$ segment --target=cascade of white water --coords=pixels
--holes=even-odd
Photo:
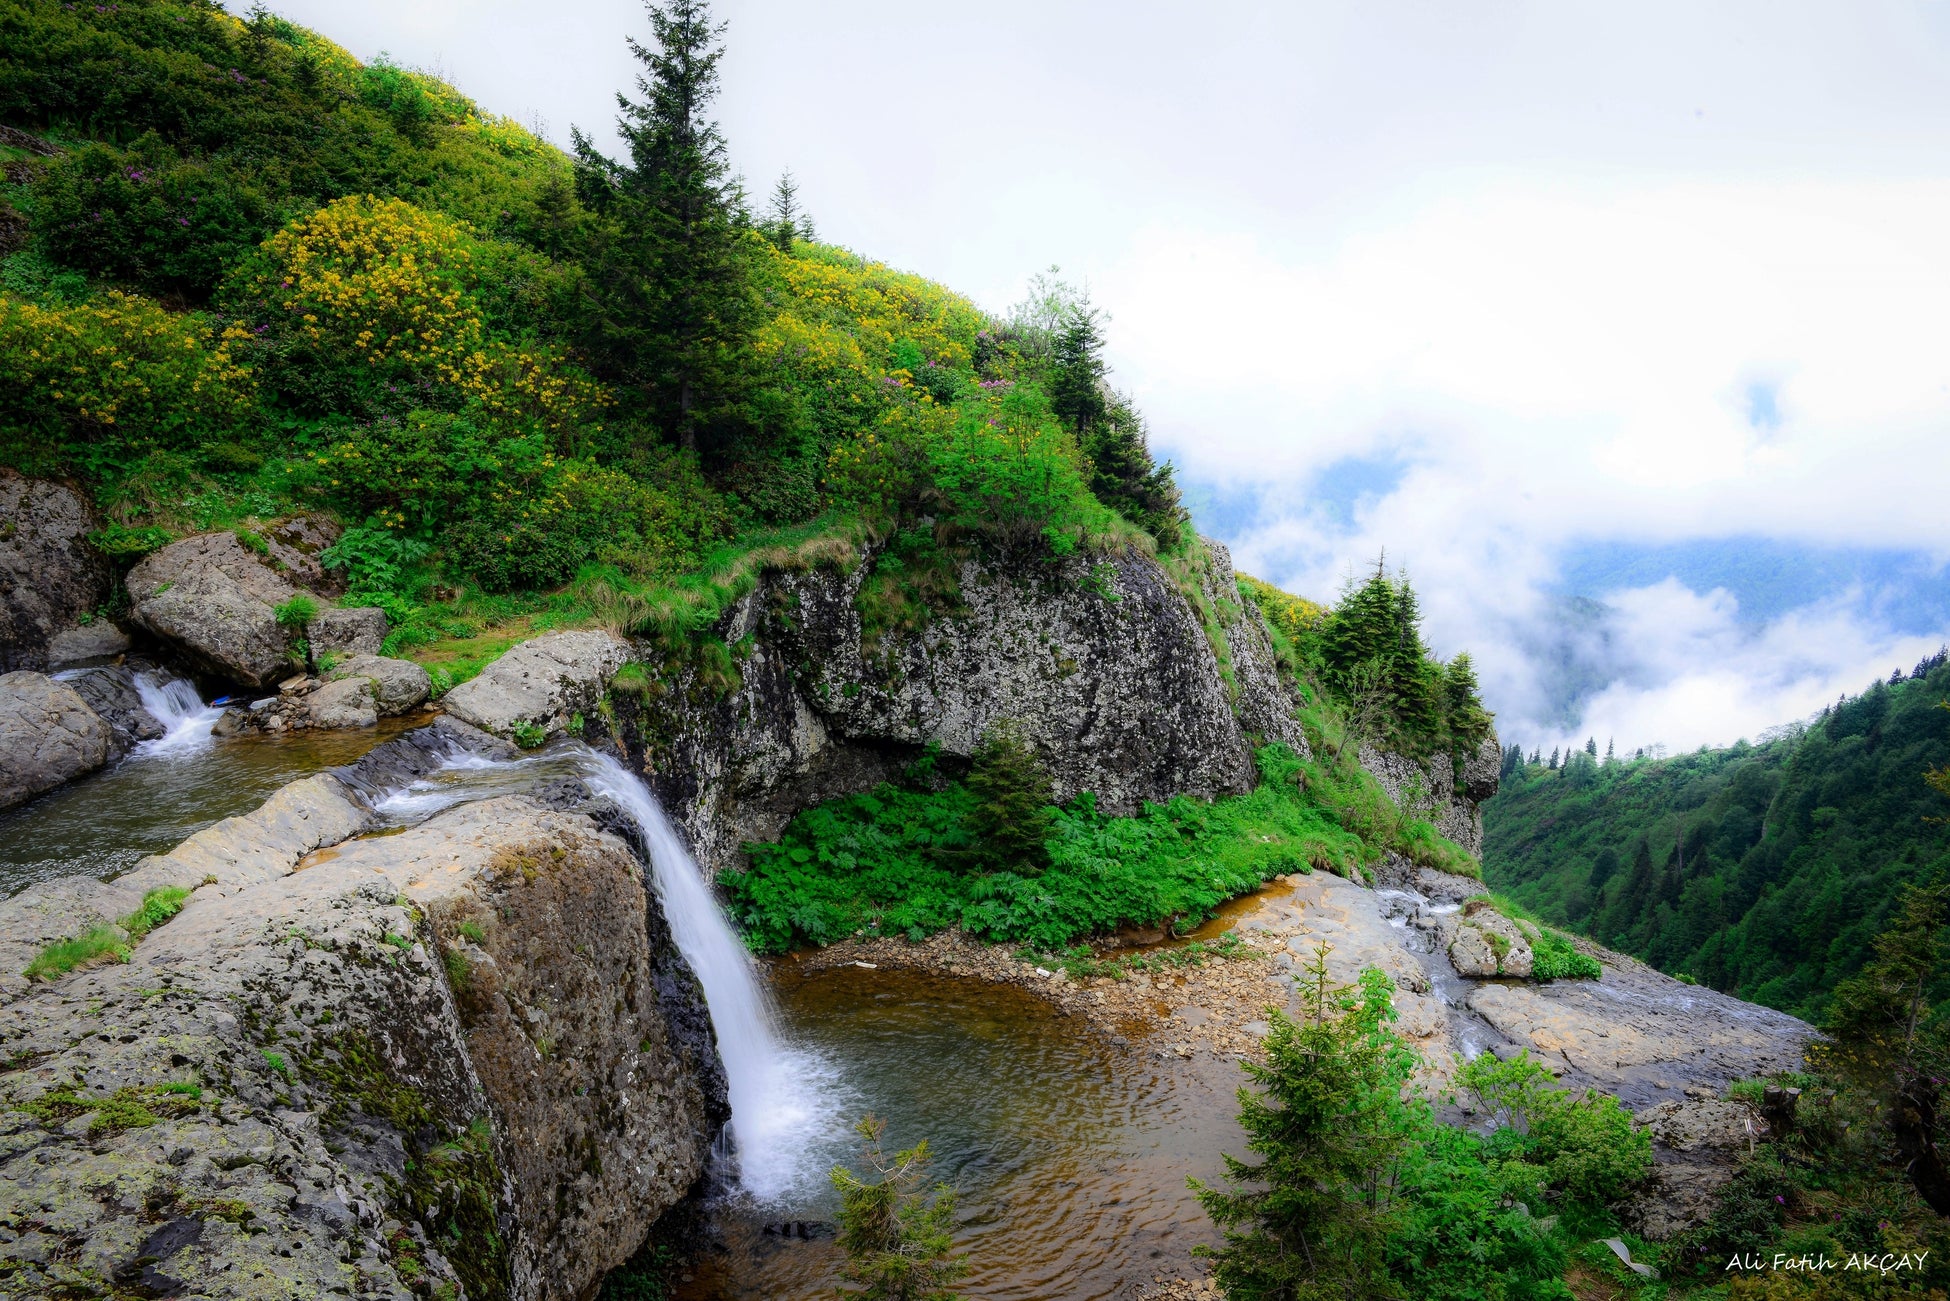
[[[654,883],[676,942],[703,987],[728,1080],[739,1184],[759,1200],[776,1199],[819,1172],[800,1168],[826,1132],[840,1122],[843,1089],[831,1069],[817,1057],[780,1040],[773,1003],[751,956],[739,939],[686,846],[641,778],[607,755],[588,750],[584,759],[584,780],[594,794],[612,799],[637,825],[649,851]]]
[[[163,726],[165,734],[160,738],[142,743],[136,750],[137,755],[152,756],[180,755],[201,750],[212,742],[212,729],[223,713],[222,708],[205,704],[190,681],[179,678],[162,681],[155,674],[143,673],[136,676],[135,683],[143,708]]]

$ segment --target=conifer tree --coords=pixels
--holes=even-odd
[[[1832,1039],[1822,1055],[1886,1099],[1886,1123],[1917,1193],[1940,1215],[1950,1215],[1950,1154],[1942,1150],[1950,1140],[1940,1113],[1942,1080],[1950,1073],[1950,1027],[1932,1010],[1931,995],[1944,970],[1946,925],[1950,925],[1950,883],[1939,874],[1919,884],[1904,885],[1894,917],[1874,943],[1874,956],[1857,975],[1837,986],[1826,1027]]]
[[[1356,990],[1331,983],[1323,947],[1306,967],[1301,1020],[1272,1009],[1265,1064],[1244,1064],[1254,1089],[1241,1092],[1241,1123],[1257,1163],[1224,1156],[1230,1191],[1190,1182],[1206,1211],[1225,1231],[1225,1245],[1208,1252],[1224,1294],[1236,1298],[1335,1298],[1339,1301],[1361,1301],[1398,1296],[1383,1257],[1393,1215],[1385,1174],[1408,1145],[1413,1127],[1402,1094],[1415,1066],[1415,1055],[1392,1030],[1391,984],[1371,967]]]
[[[579,130],[572,133],[581,197],[600,217],[583,261],[589,272],[583,347],[606,376],[634,389],[657,422],[687,450],[697,450],[701,432],[735,419],[746,385],[747,341],[756,321],[742,193],[728,175],[725,138],[707,111],[718,93],[724,24],[713,22],[706,0],[669,0],[646,5],[654,40],[649,46],[630,38],[629,49],[647,71],[636,79],[641,101],[618,93],[619,127],[629,152],[621,163],[603,156]]]
[[[977,801],[967,820],[974,843],[969,856],[977,870],[1037,874],[1049,865],[1047,841],[1054,827],[1050,774],[1014,724],[1003,722],[991,728],[973,756],[967,785]]]
[[[1048,394],[1052,410],[1082,440],[1091,429],[1106,418],[1109,408],[1103,390],[1106,367],[1102,357],[1103,339],[1100,325],[1101,313],[1085,298],[1071,306],[1055,338]]]
[[[1090,487],[1095,497],[1150,533],[1162,548],[1168,551],[1179,545],[1185,515],[1170,462],[1159,465],[1152,458],[1142,418],[1127,401],[1115,397],[1106,404],[1101,418],[1084,428],[1079,444],[1091,467]]]
[[[790,253],[795,239],[813,240],[814,227],[811,219],[798,201],[798,187],[789,169],[780,176],[773,190],[770,207],[762,229],[782,252]]]
[[[926,1140],[889,1158],[881,1147],[886,1123],[870,1114],[855,1128],[866,1142],[866,1159],[874,1177],[863,1179],[844,1166],[834,1167],[829,1178],[841,1196],[838,1242],[846,1257],[841,1276],[857,1286],[840,1294],[863,1301],[958,1301],[950,1286],[967,1272],[966,1258],[951,1256],[955,1195],[946,1184],[936,1184],[930,1196],[919,1192],[928,1175],[929,1152]]]

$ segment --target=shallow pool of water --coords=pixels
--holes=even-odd
[[[219,820],[253,810],[281,786],[308,774],[357,759],[375,744],[425,719],[384,719],[379,727],[339,731],[304,731],[277,737],[208,738],[204,744],[140,748],[122,761],[0,815],[0,897],[10,896],[28,884],[65,875],[111,876],[127,870],[144,856],[169,850],[195,832]]]
[[[800,1136],[793,1160],[806,1174],[786,1196],[760,1206],[734,1197],[715,1206],[716,1241],[677,1293],[684,1301],[832,1297],[840,1258],[830,1233],[838,1201],[823,1173],[841,1162],[859,1167],[859,1141],[846,1126],[868,1111],[886,1120],[888,1152],[928,1139],[938,1178],[958,1190],[956,1249],[967,1252],[973,1269],[959,1291],[981,1298],[1105,1298],[1127,1292],[1131,1284],[1190,1271],[1190,1247],[1217,1239],[1185,1182],[1189,1174],[1212,1180],[1222,1174],[1221,1151],[1244,1153],[1233,1094],[1242,1074],[1230,1063],[1158,1063],[1141,1047],[1115,1048],[1026,993],[1005,987],[854,968],[799,977],[786,962],[774,968],[784,1033],[798,1049],[827,1064],[845,1101],[841,1121]],[[797,1236],[800,1222],[814,1225],[808,1238]]]

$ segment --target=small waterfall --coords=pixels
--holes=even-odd
[[[654,881],[676,943],[702,984],[728,1079],[739,1185],[759,1201],[775,1200],[807,1180],[825,1173],[801,1168],[828,1130],[841,1122],[842,1089],[831,1068],[815,1056],[781,1041],[773,1003],[757,968],[679,835],[644,782],[609,755],[584,752],[584,780],[594,794],[612,799],[636,823],[649,850]]]
[[[222,708],[205,704],[190,681],[180,678],[160,680],[157,674],[141,673],[136,676],[135,683],[143,708],[163,726],[165,734],[160,738],[142,743],[134,752],[141,756],[173,756],[200,752],[213,742],[212,729],[223,713]]]

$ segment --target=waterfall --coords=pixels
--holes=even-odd
[[[223,713],[222,708],[205,704],[190,681],[181,678],[162,680],[156,674],[142,673],[135,676],[135,683],[143,708],[163,726],[165,734],[160,738],[142,743],[134,753],[143,756],[162,756],[194,753],[206,748],[213,740],[212,729]]]
[[[842,1090],[832,1070],[816,1056],[781,1041],[775,1009],[755,964],[685,845],[643,780],[606,754],[584,752],[584,780],[594,794],[610,798],[635,822],[649,851],[654,882],[676,943],[702,984],[728,1081],[739,1185],[759,1201],[774,1200],[822,1172],[802,1168],[828,1130],[841,1123]]]

